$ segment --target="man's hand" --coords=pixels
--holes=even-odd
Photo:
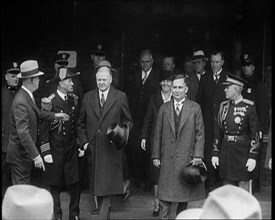
[[[248,171],[251,172],[255,169],[256,165],[256,160],[254,159],[249,158],[247,161],[246,166]]]
[[[141,142],[141,147],[145,152],[146,150],[146,139],[142,139]]]
[[[40,168],[41,169],[42,167],[43,171],[45,171],[45,167],[42,159],[40,155],[35,158],[34,159],[34,164],[36,168]]]
[[[153,159],[153,165],[159,168],[160,166],[160,160],[158,159]]]
[[[85,153],[85,150],[81,150],[79,147],[78,150],[79,152],[78,157],[83,157]]]
[[[45,162],[49,163],[53,163],[53,159],[51,154],[44,156],[44,158]]]
[[[55,120],[59,120],[66,121],[70,119],[68,118],[70,118],[68,114],[64,113],[55,113]]]
[[[270,158],[268,164],[269,169],[272,170],[272,158]]]
[[[213,156],[211,159],[212,164],[215,169],[217,168],[218,165],[219,167],[219,158],[217,156]]]

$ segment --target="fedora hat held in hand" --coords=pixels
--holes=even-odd
[[[113,123],[108,127],[107,132],[107,136],[109,139],[109,140],[113,142],[118,150],[122,149],[127,143],[129,135],[129,127],[127,124],[123,124],[119,125],[117,123]]]

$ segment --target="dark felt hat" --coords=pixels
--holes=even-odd
[[[108,127],[107,132],[107,137],[108,137],[110,141],[114,142],[115,145],[117,150],[124,148],[127,143],[129,135],[129,129],[128,125],[124,124],[118,125],[120,124],[114,123],[113,123]]]
[[[253,64],[253,65],[255,64],[255,60],[254,59],[250,54],[246,53],[245,53],[243,54],[242,54],[240,58],[242,65],[243,66],[249,65]]]
[[[227,76],[227,77],[226,81],[221,84],[228,85],[229,85],[236,84],[234,85],[244,86],[244,84],[246,81],[239,76],[232,74],[229,73]]]
[[[190,163],[181,170],[180,175],[180,180],[182,184],[189,186],[194,186],[205,181],[207,176],[207,171],[205,166],[204,163],[196,165],[192,165],[192,163]]]
[[[110,62],[106,60],[102,60],[102,62],[101,60],[96,68],[96,72],[97,70],[98,72],[99,68],[104,67],[108,67],[112,72],[116,72],[117,71],[113,68],[112,67]]]
[[[17,75],[20,71],[19,66],[17,62],[10,62],[9,64],[8,62],[6,73],[12,74],[16,74]]]
[[[165,80],[171,80],[172,82],[173,78],[173,72],[168,70],[164,70],[166,71],[163,71],[160,77],[160,82],[164,81]]]
[[[103,48],[101,44],[99,44],[96,46],[97,47],[93,49],[91,53],[93,55],[105,56],[106,54],[106,52]]]

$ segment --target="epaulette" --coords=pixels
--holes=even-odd
[[[254,102],[250,100],[246,99],[243,99],[243,102],[247,104],[254,105]]]
[[[229,100],[224,100],[226,101],[221,102],[220,106],[222,106],[229,103],[231,101]]]

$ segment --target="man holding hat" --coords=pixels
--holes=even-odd
[[[77,139],[77,123],[80,107],[79,99],[73,94],[73,83],[72,79],[79,74],[73,74],[68,68],[59,68],[59,75],[57,80],[58,84],[57,90],[53,94],[50,101],[51,111],[58,113],[62,112],[69,115],[69,120],[65,121],[56,120],[52,122],[46,121],[41,121],[40,127],[40,136],[38,144],[40,148],[46,170],[43,174],[43,182],[50,186],[50,191],[53,197],[54,203],[54,211],[55,219],[62,219],[62,212],[60,202],[60,194],[65,185],[67,187],[70,194],[69,217],[70,220],[74,220],[79,218],[80,185],[79,183],[78,166],[78,158]]]
[[[192,62],[194,73],[189,75],[187,78],[187,84],[189,89],[188,90],[187,97],[191,100],[195,101],[196,99],[197,94],[201,77],[206,73],[205,68],[206,63],[208,60],[208,59],[204,54],[203,50],[195,50],[193,53]]]
[[[119,125],[123,125],[127,127],[128,133],[131,128],[133,123],[128,105],[128,100],[126,94],[118,90],[111,86],[113,69],[109,61],[105,60],[99,62],[96,75],[97,85],[97,89],[87,92],[84,97],[81,107],[78,123],[78,133],[80,140],[80,146],[85,152],[89,153],[91,162],[89,167],[90,171],[90,187],[92,196],[97,196],[101,203],[100,214],[98,219],[110,219],[111,197],[118,194],[123,194],[123,163],[122,159],[123,149],[116,145],[116,143],[109,139],[107,135],[108,128],[115,123]]]
[[[20,65],[20,72],[17,76],[18,78],[22,78],[22,86],[16,95],[12,103],[10,117],[11,123],[9,141],[7,149],[7,156],[6,160],[10,167],[13,184],[30,184],[31,169],[34,161],[35,167],[45,170],[45,166],[36,146],[37,135],[38,119],[43,119],[51,121],[55,120],[67,120],[69,115],[62,113],[57,113],[42,111],[39,110],[34,101],[33,92],[38,89],[39,83],[39,76],[45,74],[39,70],[37,61],[33,60],[27,60]]]
[[[5,81],[2,85],[2,197],[8,185],[12,185],[10,170],[7,164],[6,163],[6,154],[8,143],[10,131],[10,111],[12,103],[13,100],[16,94],[20,87],[18,86],[19,82],[19,78],[16,75],[20,72],[18,63],[16,62],[10,62],[12,63],[8,63],[7,72],[6,70],[5,77]]]
[[[160,219],[174,219],[178,213],[187,208],[188,202],[203,199],[205,198],[205,191],[203,182],[191,186],[183,184],[181,180],[181,171],[189,164],[196,165],[203,164],[204,144],[204,125],[200,107],[196,102],[192,101],[185,97],[188,88],[186,84],[185,77],[182,75],[175,75],[172,85],[172,91],[173,99],[161,105],[160,109],[159,109],[155,127],[152,154],[151,158],[152,158],[154,166],[159,167],[160,171],[158,185],[158,197],[160,201]]]
[[[244,84],[244,80],[236,75],[228,74],[227,80],[223,83],[226,85],[225,92],[227,100],[221,103],[215,126],[215,130],[213,146],[213,151],[212,164],[215,169],[218,169],[219,175],[224,184],[231,184],[236,186],[240,186],[251,193],[251,185],[249,181],[252,177],[252,174],[255,168],[259,152],[259,138],[256,134],[257,116],[255,107],[252,101],[243,98],[241,94]]]
[[[101,44],[99,44],[92,50],[91,54],[92,66],[89,66],[89,70],[83,72],[85,73],[80,77],[82,77],[81,80],[83,88],[84,94],[96,88],[97,87],[96,78],[96,70],[98,66],[100,61],[105,60],[106,52],[103,48]]]

